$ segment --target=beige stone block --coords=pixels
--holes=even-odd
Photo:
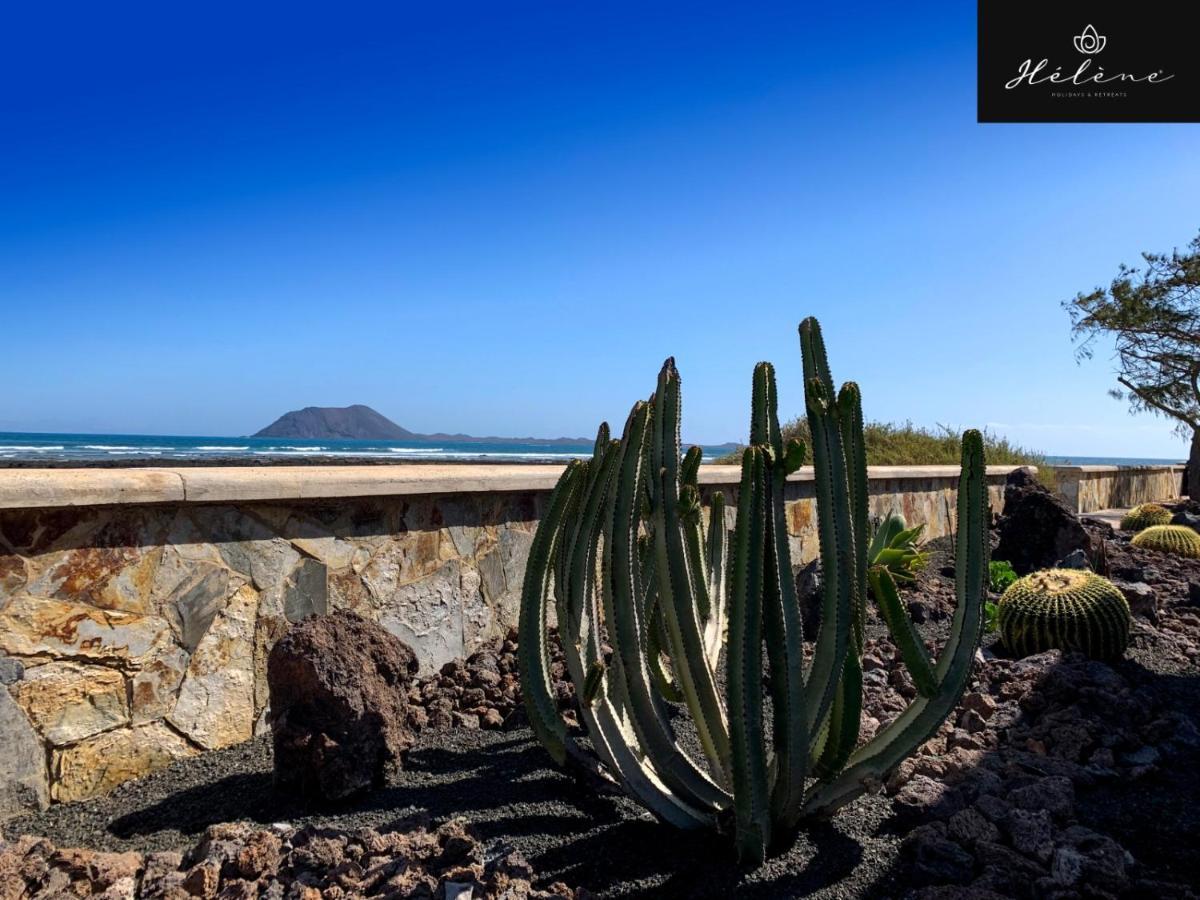
[[[88,605],[23,594],[12,599],[0,614],[0,650],[27,661],[50,660],[66,657],[81,661],[91,661],[127,668],[135,668],[173,646],[170,626],[160,617],[99,609]]]
[[[433,671],[452,659],[465,655],[463,613],[464,579],[473,594],[479,595],[479,575],[473,570],[464,568],[458,560],[445,562],[435,573],[423,579],[405,584],[386,583],[387,590],[379,583],[369,584],[378,606],[378,620],[381,625],[413,648],[423,672]]]
[[[251,738],[255,716],[254,677],[254,643],[259,594],[248,585],[242,587],[216,617],[191,657],[174,708],[168,718],[171,724],[193,741],[206,749],[217,749]]]
[[[0,686],[0,818],[16,813],[33,809],[43,809],[49,804],[48,775],[46,767],[46,753],[42,742],[31,725],[27,716],[6,689]]]
[[[126,697],[125,676],[113,669],[96,666],[85,666],[67,662],[56,662],[26,669],[24,678],[13,686],[13,693],[40,734],[50,743],[57,746],[75,742],[113,728],[128,724],[130,719]]]
[[[53,751],[51,766],[51,796],[57,801],[71,801],[85,799],[106,793],[122,782],[145,775],[165,767],[175,760],[194,755],[197,751],[178,735],[160,722],[102,733],[69,747]]]
[[[130,694],[131,708],[131,718],[134,724],[140,724],[165,717],[173,710],[178,690],[188,667],[189,655],[183,648],[173,647],[148,662],[132,677]]]

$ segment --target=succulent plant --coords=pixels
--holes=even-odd
[[[1120,523],[1120,529],[1127,531],[1141,531],[1149,527],[1170,524],[1173,514],[1163,506],[1151,503],[1146,503],[1133,508],[1123,517]]]
[[[1151,526],[1141,531],[1132,538],[1131,543],[1139,548],[1157,551],[1187,558],[1200,558],[1200,534],[1185,525],[1168,525]]]
[[[666,360],[651,399],[635,403],[618,441],[601,424],[592,458],[570,463],[553,491],[531,547],[522,596],[519,642],[522,687],[533,730],[556,761],[613,781],[660,819],[683,828],[710,828],[731,835],[742,860],[757,865],[770,849],[790,845],[804,819],[827,816],[878,784],[937,730],[961,697],[979,641],[987,564],[987,509],[982,438],[975,430],[963,436],[957,527],[957,607],[947,641],[935,663],[909,619],[887,567],[868,565],[867,485],[859,388],[850,382],[835,395],[817,322],[808,318],[800,327],[808,415],[812,427],[820,552],[824,572],[821,625],[806,665],[785,517],[784,482],[806,459],[805,445],[782,440],[778,422],[775,379],[770,363],[759,363],[753,375],[750,444],[743,453],[735,528],[727,533],[723,496],[714,494],[706,530],[699,483],[700,450],[680,447],[680,379],[672,359]],[[871,740],[857,747],[862,695],[863,624],[868,584],[919,691],[910,705]],[[592,750],[575,742],[558,713],[549,675],[547,615],[554,603],[567,669],[580,699],[580,713]],[[703,758],[690,755],[678,741],[667,702],[684,703],[694,724]],[[773,715],[764,715],[763,683],[768,672]],[[723,660],[724,692],[717,674]]]
[[[909,529],[903,516],[896,513],[889,513],[876,527],[868,549],[868,566],[882,565],[887,568],[896,581],[913,581],[916,573],[924,568],[928,560],[928,554],[920,550],[920,536],[924,528],[924,523]]]
[[[1127,646],[1130,630],[1130,609],[1120,590],[1108,580],[1088,570],[1076,569],[1050,569],[1036,572],[1019,579],[1009,586],[1000,598],[998,614],[1001,638],[1008,651],[1020,657],[1052,649],[1079,651],[1092,658],[1103,660],[1119,657]]]

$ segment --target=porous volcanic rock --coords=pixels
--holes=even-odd
[[[999,543],[992,558],[1009,561],[1016,572],[1022,575],[1051,566],[1078,550],[1093,558],[1092,540],[1076,515],[1065,503],[1037,481],[1030,470],[1023,468],[1012,471],[1006,479],[1004,512],[997,524]]]
[[[328,828],[275,826],[265,830],[242,822],[211,825],[194,847],[185,852],[104,853],[86,849],[60,849],[46,839],[26,836],[0,844],[0,897],[211,898],[337,898],[370,897],[472,898],[476,900],[540,900],[545,897],[584,900],[590,895],[557,882],[543,889],[533,887],[534,871],[517,851],[486,853],[463,819],[454,819],[434,829],[422,821],[408,823],[397,830],[381,832],[367,827],[349,831]]]
[[[349,612],[340,611],[329,615],[309,618],[291,628],[274,646],[267,661],[276,784],[318,799],[335,800],[382,783],[401,766],[401,755],[412,745],[413,735],[408,722],[408,688],[418,668],[414,651],[378,625]]]

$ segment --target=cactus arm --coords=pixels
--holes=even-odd
[[[881,565],[870,569],[869,576],[872,593],[878,603],[883,618],[919,693],[928,698],[937,692],[937,684],[927,650],[922,639],[915,629],[899,596],[896,584],[890,572]]]
[[[600,424],[594,446],[593,457],[593,461],[599,463],[602,457],[608,451],[611,441],[611,436],[609,424],[605,421]]]
[[[702,449],[697,446],[692,446],[685,452],[680,468],[680,474],[679,479],[681,484],[697,484],[699,468],[702,461]]]
[[[838,398],[840,432],[846,460],[847,485],[849,489],[850,515],[854,540],[853,556],[855,563],[853,588],[854,600],[852,617],[857,654],[860,658],[863,652],[866,608],[865,599],[867,580],[867,551],[869,522],[867,473],[861,399],[858,385],[848,381],[841,389]]]
[[[610,441],[602,448],[598,437],[596,453],[588,467],[588,482],[580,506],[579,525],[574,534],[574,540],[569,549],[569,561],[565,580],[568,596],[566,620],[559,625],[570,635],[571,643],[584,651],[585,666],[591,666],[601,655],[601,645],[594,593],[598,547],[612,481],[620,459],[619,442]],[[608,434],[607,424],[601,426],[601,437]]]
[[[612,557],[607,569],[610,580],[612,617],[609,621],[609,637],[618,659],[631,721],[641,746],[666,786],[691,808],[716,810],[727,805],[730,797],[679,748],[653,688],[643,642],[644,591],[641,584],[637,540],[645,482],[646,455],[644,449],[648,435],[651,407],[639,401],[631,412],[622,441],[622,462],[617,478],[611,529],[605,550]]]
[[[697,477],[701,456],[700,447],[691,447],[685,457],[681,468],[680,497],[680,519],[691,578],[695,593],[695,601],[702,630],[712,614],[712,602],[710,594],[710,576],[702,526],[701,500]]]
[[[714,675],[705,655],[696,598],[697,590],[706,590],[695,572],[690,570],[679,514],[680,437],[680,380],[672,359],[668,359],[661,370],[654,400],[653,431],[650,472],[655,500],[652,516],[660,600],[676,681],[682,691],[696,727],[701,746],[713,772],[721,779],[728,771],[730,748],[728,730]]]
[[[833,700],[850,637],[853,599],[854,556],[844,452],[832,400],[832,386],[818,324],[810,317],[799,327],[806,380],[806,402],[813,441],[814,480],[817,497],[820,556],[823,571],[827,573],[823,589],[821,623],[805,687],[805,707],[809,734],[814,733],[825,719]]]
[[[751,407],[750,444],[769,448],[773,462],[777,463],[785,459],[785,450],[778,421],[776,384],[773,366],[768,362],[759,362],[755,367],[753,374]]]
[[[557,710],[549,672],[549,651],[547,643],[546,615],[558,543],[562,532],[563,516],[583,472],[583,464],[574,460],[562,475],[550,497],[547,510],[532,543],[523,584],[518,633],[518,661],[524,701],[533,731],[559,765],[566,763],[568,738],[565,725]]]
[[[730,718],[731,754],[731,778],[734,790],[735,836],[739,858],[754,865],[762,862],[770,839],[768,775],[762,704],[762,626],[763,564],[766,550],[765,491],[762,448],[756,445],[744,450],[733,556],[733,572],[730,605],[727,694]]]
[[[892,769],[933,735],[957,704],[966,685],[981,634],[983,603],[986,593],[987,551],[987,501],[982,436],[974,429],[963,435],[963,465],[958,494],[957,561],[957,605],[949,636],[936,664],[937,693],[932,697],[918,696],[892,723],[851,756],[844,771],[832,781],[815,786],[805,806],[805,815],[828,816],[866,791],[878,787]]]
[[[723,492],[715,492],[712,497],[706,552],[706,562],[709,575],[710,614],[704,625],[704,636],[705,652],[710,669],[715,672],[718,666],[727,626],[728,558],[728,534],[725,524],[725,500]]]
[[[660,611],[656,605],[653,619],[648,623],[647,648],[647,660],[651,676],[660,695],[663,699],[673,703],[682,703],[685,699],[681,691],[664,666],[663,661],[663,634],[664,628]]]
[[[813,771],[814,778],[826,779],[838,773],[846,763],[857,743],[860,726],[862,701],[862,669],[857,653],[852,651],[847,653],[837,691],[829,715],[825,742]]]
[[[824,744],[813,773],[819,778],[828,778],[841,769],[857,743],[861,717],[862,689],[861,657],[864,643],[868,523],[867,478],[860,395],[856,384],[847,381],[837,397],[836,436],[840,441],[846,482],[845,503],[848,507],[849,532],[839,529],[839,566],[849,565],[849,616],[853,642],[847,650],[829,714]],[[831,435],[831,461],[835,470],[839,461]],[[834,497],[840,500],[841,491],[834,489]],[[830,424],[822,423],[829,430]]]
[[[809,730],[804,708],[803,635],[791,563],[784,494],[789,461],[779,429],[775,373],[771,364],[763,362],[755,366],[752,391],[751,446],[762,446],[763,483],[764,555],[762,582],[762,615],[772,695],[772,717],[773,755],[770,773],[771,821],[790,826],[802,806],[809,759]],[[793,464],[803,461],[803,445],[792,443],[790,453]]]
[[[664,630],[658,599],[658,585],[653,570],[655,558],[651,539],[643,534],[638,541],[641,560],[641,576],[645,599],[643,623],[644,631],[643,637],[650,674],[662,698],[671,702],[683,702],[683,696],[663,665],[663,654],[665,645]]]
[[[813,317],[809,317],[802,321],[799,327],[802,354],[803,376],[806,385],[815,379],[821,383],[827,397],[834,397],[833,383],[819,322]]]
[[[714,819],[709,811],[692,807],[671,792],[643,756],[630,727],[622,721],[618,702],[620,684],[605,667],[600,644],[599,609],[595,571],[600,536],[611,516],[612,486],[621,457],[620,442],[610,442],[605,448],[599,448],[588,470],[589,481],[580,508],[581,521],[568,578],[573,594],[568,606],[579,611],[579,617],[560,624],[567,669],[581,699],[581,715],[596,753],[606,768],[605,774],[615,779],[626,792],[662,820],[681,828],[712,828]],[[601,438],[607,435],[607,429],[602,429]]]

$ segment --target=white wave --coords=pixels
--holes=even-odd
[[[83,449],[94,450],[125,451],[135,450],[140,448],[126,445],[83,445]]]
[[[437,447],[433,448],[389,448],[391,452],[395,453],[416,454],[439,454],[444,452],[442,448]]]
[[[519,451],[455,451],[439,454],[439,458],[456,459],[545,459],[549,460],[564,459],[578,459],[589,458],[593,455],[590,451],[561,451],[553,452]]]
[[[193,447],[183,449],[198,451],[244,451],[249,449],[249,446],[228,446],[206,445],[200,445]]]
[[[31,451],[35,452],[52,451],[61,451],[65,448],[61,445],[32,446],[28,445],[5,445],[0,447],[0,450],[7,451]]]
[[[163,451],[150,449],[139,449],[117,450],[107,450],[107,455],[114,455],[118,456],[125,455],[147,455],[154,456],[161,455]]]
[[[340,451],[304,448],[300,449],[279,450],[271,449],[253,451],[254,455],[275,456],[282,457],[297,456],[359,457],[388,457],[388,453],[384,451],[348,451],[344,450]]]

